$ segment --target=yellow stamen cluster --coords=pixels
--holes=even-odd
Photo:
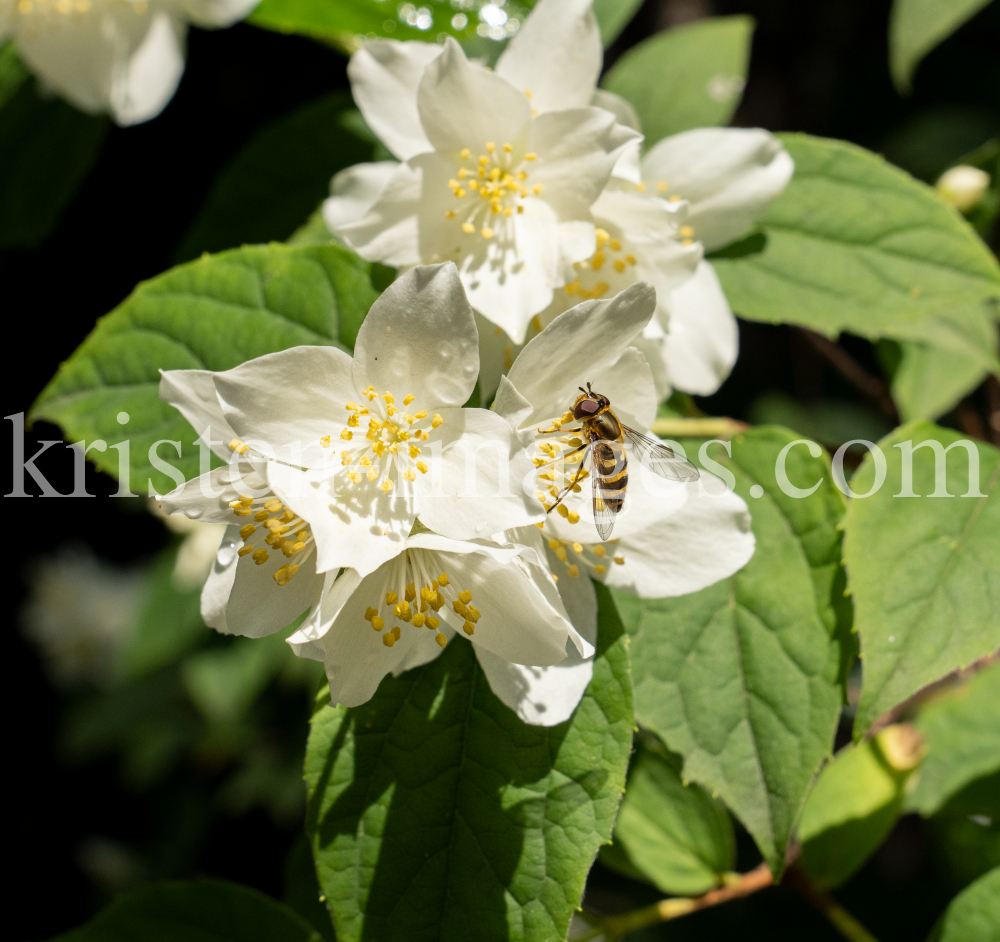
[[[547,541],[548,548],[565,567],[567,575],[572,578],[578,578],[580,574],[580,566],[582,565],[596,576],[603,576],[607,572],[608,552],[605,544],[583,544],[579,542],[570,542],[552,538]],[[612,558],[615,564],[622,565],[626,561],[622,555],[614,555]],[[611,540],[608,545],[616,544],[618,540]],[[553,578],[558,580],[558,576],[553,572]]]
[[[471,592],[453,587],[446,572],[442,572],[435,578],[426,579],[418,590],[416,578],[402,586],[402,595],[394,590],[386,591],[383,605],[381,597],[375,606],[367,606],[364,618],[376,632],[382,632],[388,620],[395,620],[396,624],[382,636],[383,645],[391,648],[401,637],[401,623],[437,632],[434,639],[443,648],[447,642],[447,637],[439,630],[441,621],[437,613],[450,602],[453,611],[463,619],[463,631],[471,637],[482,614],[473,606]],[[407,557],[404,564],[412,566],[412,561]],[[456,597],[449,599],[443,590]]]
[[[514,146],[505,142],[498,151],[495,142],[486,142],[485,152],[474,159],[468,147],[459,152],[460,164],[454,177],[448,181],[448,186],[454,198],[460,201],[471,199],[471,204],[461,202],[444,212],[447,219],[462,218],[461,229],[467,234],[478,232],[483,239],[492,239],[496,233],[496,227],[501,221],[524,211],[523,200],[542,192],[543,186],[540,182],[529,186],[526,166],[537,159],[536,153],[525,153],[519,158],[514,155]]]
[[[245,455],[249,450],[249,446],[244,443],[238,438],[233,438],[229,444],[231,451],[240,455]]]
[[[569,429],[563,427],[576,421],[571,412],[566,412],[560,418],[552,420],[551,427],[540,426],[537,430],[539,435],[556,437],[536,440],[536,454],[532,461],[537,470],[535,496],[548,511],[563,492],[571,486],[573,493],[581,493],[583,484],[590,476],[586,470],[580,470],[580,464],[586,452],[579,448],[584,444],[579,426]],[[561,503],[555,509],[567,522],[575,524],[580,520],[579,514],[569,509],[565,503]]]
[[[624,275],[628,269],[636,266],[636,257],[630,253],[625,252],[620,239],[613,237],[604,229],[596,228],[596,251],[589,260],[574,263],[574,269],[582,274],[563,287],[567,294],[585,300],[603,297],[612,292],[612,283],[597,274],[592,278],[588,277],[588,272],[599,273],[605,271],[606,266],[619,275]],[[623,284],[614,289],[620,290]]]
[[[363,440],[350,449],[340,451],[341,466],[348,468],[347,477],[352,484],[358,484],[365,480],[374,483],[386,494],[390,493],[399,482],[392,480],[391,473],[395,468],[401,478],[411,482],[416,480],[417,473],[424,474],[429,470],[427,464],[419,458],[422,448],[416,443],[428,441],[429,428],[422,426],[414,428],[414,424],[427,419],[426,409],[411,414],[404,409],[416,400],[411,392],[402,398],[403,410],[397,406],[395,397],[389,390],[380,395],[370,386],[363,394],[370,403],[381,399],[381,407],[370,407],[348,402],[345,407],[349,415],[346,428],[342,430],[339,437],[343,442],[355,442],[354,429],[361,429],[361,418],[367,418],[368,422]],[[430,429],[436,429],[445,422],[439,414],[434,414],[430,423]],[[321,447],[330,447],[331,436],[327,435],[320,439]]]
[[[258,498],[248,495],[241,495],[235,500],[228,503],[236,517],[249,517],[255,522],[249,522],[240,529],[239,534],[244,543],[238,550],[239,557],[250,555],[257,565],[262,565],[270,559],[269,550],[281,551],[287,559],[299,555],[312,545],[312,536],[305,521],[275,497]],[[290,563],[279,568],[272,576],[280,587],[286,585],[300,568],[299,564]],[[263,531],[263,546],[255,545],[255,536]]]

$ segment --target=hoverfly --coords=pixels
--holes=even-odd
[[[644,435],[623,424],[613,412],[608,397],[592,391],[590,382],[574,402],[572,412],[575,419],[581,422],[581,432],[585,442],[565,456],[584,451],[580,465],[573,479],[548,511],[554,510],[573,489],[582,477],[588,458],[593,467],[592,482],[592,502],[595,525],[602,540],[610,539],[616,517],[623,505],[628,481],[628,460],[624,446],[627,440],[640,461],[660,476],[672,481],[691,482],[699,480],[699,470],[691,463],[657,440]]]

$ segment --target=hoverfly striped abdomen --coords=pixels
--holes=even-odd
[[[593,445],[595,500],[599,498],[611,513],[618,513],[622,507],[628,482],[628,468],[624,448],[617,442],[613,443],[603,440],[596,440]]]

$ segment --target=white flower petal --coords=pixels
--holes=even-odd
[[[174,4],[182,10],[190,21],[204,28],[227,27],[243,19],[259,4],[261,0],[173,0]]]
[[[530,423],[541,422],[559,416],[569,408],[579,393],[577,387],[591,381],[619,360],[635,335],[641,332],[655,310],[656,296],[651,286],[639,282],[609,300],[586,301],[558,316],[537,336],[527,344],[508,374],[509,381],[533,407]]]
[[[364,218],[381,196],[399,167],[394,160],[354,165],[336,174],[331,182],[331,196],[322,203],[323,220],[330,232],[335,233],[342,227]]]
[[[319,446],[319,440],[326,435],[337,434],[348,418],[345,403],[358,399],[358,391],[353,382],[351,357],[339,348],[323,346],[301,346],[270,354],[248,361],[231,370],[214,374],[214,383],[225,416],[240,439],[268,443],[274,457],[304,466],[324,466],[330,453]]]
[[[476,311],[476,322],[479,338],[480,367],[479,386],[481,401],[484,405],[488,404],[497,393],[502,378],[520,351],[522,345],[514,343],[503,329],[487,320],[480,313]]]
[[[708,128],[687,131],[661,140],[643,157],[642,170],[644,182],[651,188],[661,181],[666,183],[669,193],[681,196],[692,204],[688,222],[694,229],[696,238],[709,250],[723,246],[742,236],[786,186],[794,170],[794,163],[777,138],[762,129]]]
[[[520,92],[530,93],[530,105],[540,113],[588,105],[602,67],[603,47],[597,22],[591,9],[592,0],[541,0],[534,7],[528,18],[497,61],[495,73],[508,81]]]
[[[201,521],[233,525],[236,519],[229,503],[243,494],[253,492],[254,496],[267,493],[269,488],[266,481],[243,461],[237,468],[230,465],[212,470],[188,481],[160,498],[158,502],[167,515],[180,515]]]
[[[353,364],[354,380],[358,391],[373,386],[379,395],[390,391],[396,398],[397,408],[431,413],[442,406],[461,406],[473,392],[479,369],[478,338],[474,318],[455,266],[451,263],[413,269],[396,280],[372,306],[359,331]],[[403,406],[402,399],[410,393],[416,398],[411,406]]]
[[[660,344],[661,354],[670,382],[683,391],[699,395],[710,395],[716,391],[732,370],[738,356],[738,327],[714,270],[709,262],[703,260],[699,263],[694,276],[667,294],[660,295],[662,310],[657,313],[666,323],[666,336]]]
[[[408,267],[421,262],[419,221],[418,212],[421,206],[422,172],[420,167],[404,163],[398,165],[377,200],[359,220],[338,224],[334,231],[364,258],[371,261],[379,261],[392,267]]]
[[[537,726],[553,726],[568,720],[579,703],[592,677],[593,669],[593,657],[584,659],[571,644],[567,646],[567,656],[563,662],[546,667],[528,666],[513,663],[485,649],[480,645],[475,646],[477,657],[493,693],[526,723]]]
[[[623,536],[615,551],[624,558],[624,564],[610,566],[604,579],[608,585],[629,591],[645,599],[684,595],[698,591],[731,575],[744,566],[753,555],[755,544],[749,511],[744,501],[734,493],[726,491],[720,481],[712,478],[712,484],[702,480],[708,494],[698,493],[699,484],[688,485],[691,492],[688,500],[677,513],[633,534]]]
[[[487,142],[521,144],[531,117],[528,99],[503,79],[479,65],[470,63],[456,41],[450,36],[446,41],[441,55],[428,65],[420,82],[417,99],[423,129],[434,148],[440,151],[458,152],[467,147],[480,151]]]
[[[176,408],[217,456],[228,462],[232,454],[229,444],[236,435],[223,413],[215,388],[212,370],[160,370],[159,398]],[[208,430],[207,439],[204,433]]]
[[[633,106],[627,100],[616,94],[600,88],[596,88],[588,104],[611,112],[619,123],[639,133],[642,131],[639,118]],[[634,182],[638,182],[638,176]]]
[[[525,449],[517,440],[511,427],[500,415],[481,409],[442,409],[444,450],[432,473],[418,477],[416,484],[421,522],[434,531],[457,540],[484,538],[506,529],[523,526],[543,520],[544,515],[533,495],[533,486],[525,493],[523,482],[532,476],[533,466]]]
[[[404,161],[431,148],[421,124],[417,106],[417,90],[426,67],[442,53],[441,47],[435,44],[415,41],[374,40],[366,43],[352,55],[348,68],[354,98],[370,128],[394,155]]]
[[[272,552],[263,564],[258,565],[250,554],[239,558],[237,550],[243,541],[239,535],[239,527],[231,526],[226,532],[202,594],[202,615],[207,624],[222,632],[259,638],[285,628],[306,611],[319,602],[324,580],[315,570],[314,557],[303,560],[297,573],[282,587],[274,579],[275,572],[289,562],[280,551]]]

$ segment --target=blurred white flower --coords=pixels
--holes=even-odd
[[[966,165],[959,165],[946,170],[938,180],[936,185],[939,193],[943,198],[965,214],[979,204],[991,183],[989,174],[978,168]]]
[[[184,45],[189,22],[204,28],[226,27],[245,17],[261,0],[0,0],[0,42],[13,38],[19,54],[43,84],[86,112],[109,112],[120,126],[136,124],[157,116],[173,96],[184,69]]]
[[[57,685],[68,688],[88,683],[101,685],[113,679],[120,653],[128,642],[136,623],[147,584],[145,571],[115,566],[99,559],[85,548],[62,548],[52,556],[36,559],[28,573],[30,596],[19,616],[24,635],[41,650],[50,676]]]

